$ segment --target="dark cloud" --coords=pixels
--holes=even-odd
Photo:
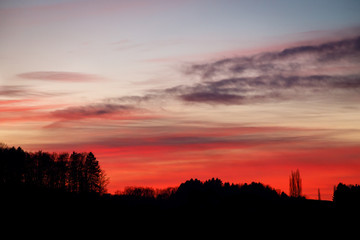
[[[188,102],[193,102],[215,104],[249,104],[253,103],[285,100],[292,99],[299,99],[317,94],[325,94],[334,89],[343,90],[360,90],[360,75],[350,76],[329,76],[325,75],[303,76],[293,76],[287,77],[279,75],[280,76],[266,76],[250,78],[234,78],[202,83],[193,86],[172,88],[171,91],[173,93],[177,90],[178,97],[182,100]]]
[[[104,117],[114,114],[128,114],[136,109],[132,106],[128,105],[108,104],[95,104],[93,105],[89,105],[74,107],[70,107],[65,109],[53,111],[52,114],[54,117],[64,119],[81,119],[85,118]]]
[[[226,58],[213,62],[202,64],[194,64],[187,67],[185,73],[201,76],[202,82],[191,86],[179,86],[169,90],[177,93],[179,98],[186,102],[192,102],[218,104],[247,104],[266,101],[296,99],[328,93],[332,90],[349,91],[360,89],[360,37],[314,45],[301,46],[289,48],[276,52],[267,52],[245,57]]]
[[[317,55],[317,61],[329,61],[336,60],[344,58],[353,58],[351,57],[359,58],[360,48],[360,36],[357,37],[349,39],[345,39],[340,41],[330,42],[315,46],[303,46],[291,48],[286,49],[277,54],[275,53],[272,58],[276,57],[279,58],[286,58],[298,55],[306,54],[310,54]]]
[[[42,80],[49,81],[73,82],[89,82],[101,80],[102,78],[96,75],[92,74],[88,74],[76,72],[69,72],[47,71],[38,71],[36,72],[28,72],[19,74],[16,76],[26,79]]]
[[[146,94],[143,96],[128,96],[106,100],[110,103],[116,103],[148,106],[150,102],[159,104],[161,102],[166,103],[166,99],[173,98],[189,103],[198,103],[230,105],[240,105],[256,103],[293,100],[299,100],[320,95],[333,94],[334,90],[345,93],[348,97],[354,94],[359,94],[360,88],[360,74],[358,75],[332,76],[328,75],[295,76],[271,75],[267,76],[231,78],[212,81],[203,82],[191,85],[181,85],[170,88],[158,90],[152,90],[152,94]]]
[[[151,89],[142,96],[127,96],[106,100],[110,103],[130,104],[137,105],[166,104],[167,99],[176,99],[188,103],[197,103],[229,105],[240,105],[258,103],[294,100],[301,100],[319,97],[326,98],[334,98],[338,96],[341,100],[349,98],[354,94],[359,94],[360,88],[360,37],[314,45],[293,47],[276,52],[265,52],[251,56],[230,58],[225,58],[211,63],[187,65],[186,73],[200,76],[201,81],[190,85],[180,85],[164,89]]]
[[[241,100],[245,99],[244,98],[243,96],[232,94],[226,94],[215,92],[195,92],[193,93],[185,94],[180,96],[181,99],[185,101],[192,102],[214,103],[221,104],[241,104]]]
[[[190,74],[195,74],[199,75],[205,80],[211,80],[220,76],[227,75],[229,76],[249,73],[251,71],[251,75],[278,74],[291,73],[295,70],[302,70],[305,68],[317,66],[322,67],[323,64],[328,64],[331,62],[337,61],[360,62],[360,35],[359,37],[315,45],[301,46],[284,49],[283,51],[275,52],[266,52],[251,56],[243,57],[226,58],[213,62],[202,64],[193,64],[185,68],[185,73]]]

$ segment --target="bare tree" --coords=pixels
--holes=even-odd
[[[291,171],[291,176],[290,174],[289,182],[290,196],[296,198],[301,197],[302,193],[302,179],[301,179],[299,170],[297,169],[295,172]]]
[[[106,174],[104,170],[100,170],[99,176],[98,189],[98,193],[103,194],[107,193],[107,185],[108,185],[110,181],[108,176]]]

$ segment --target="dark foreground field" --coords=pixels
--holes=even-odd
[[[347,195],[335,191],[336,201],[323,201],[300,198],[292,198],[283,193],[279,194],[274,190],[260,183],[238,185],[223,183],[218,179],[212,179],[205,182],[192,179],[181,184],[178,188],[160,192],[156,195],[147,188],[133,188],[118,195],[91,193],[75,193],[54,189],[49,189],[23,185],[13,186],[2,186],[1,203],[2,209],[8,213],[28,219],[41,217],[43,219],[64,218],[70,221],[78,219],[86,220],[93,219],[129,219],[141,221],[159,219],[174,220],[184,218],[194,221],[207,222],[222,220],[241,221],[252,219],[258,222],[264,221],[294,219],[306,219],[306,221],[337,221],[339,216],[352,215],[356,216],[359,212],[359,205],[355,194],[353,199],[346,199]]]
[[[62,230],[79,225],[85,225],[95,231],[97,226],[104,223],[112,224],[123,223],[117,225],[123,230],[125,225],[134,226],[140,225],[145,226],[153,225],[159,230],[165,226],[184,227],[203,225],[215,230],[220,226],[236,225],[235,229],[248,225],[255,226],[263,226],[274,225],[280,228],[284,225],[296,226],[305,224],[318,227],[324,223],[332,224],[343,223],[350,219],[353,223],[359,221],[360,185],[346,185],[339,183],[334,192],[334,201],[321,201],[305,199],[301,194],[301,179],[298,171],[294,173],[294,181],[290,181],[290,189],[294,190],[291,198],[286,194],[261,183],[240,184],[224,183],[219,179],[213,178],[203,182],[196,179],[191,179],[181,184],[177,187],[157,190],[145,187],[128,187],[122,192],[115,194],[106,194],[106,187],[108,179],[101,168],[99,162],[92,152],[86,153],[67,153],[27,152],[20,148],[0,146],[0,195],[1,217],[15,226],[19,224],[34,224],[39,228],[43,228],[44,224],[57,227]]]
[[[34,236],[43,235],[50,237],[59,236],[66,237],[75,235],[80,238],[91,237],[108,238],[118,234],[117,238],[147,238],[151,237],[171,239],[176,238],[194,239],[215,238],[223,239],[238,238],[289,237],[293,236],[302,237],[316,236],[320,237],[329,236],[354,236],[359,222],[359,209],[353,205],[339,204],[332,201],[322,201],[276,195],[268,196],[254,190],[248,190],[242,193],[225,195],[212,190],[194,189],[182,189],[181,185],[174,194],[167,197],[156,196],[112,195],[103,195],[87,193],[75,193],[25,187],[15,192],[11,189],[3,189],[1,201],[3,223],[1,228],[4,232],[17,233]],[[254,188],[267,189],[261,184],[248,184]]]

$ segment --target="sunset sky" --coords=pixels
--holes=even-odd
[[[19,146],[28,151],[42,150],[52,152],[92,151],[110,178],[109,192],[113,193],[127,186],[150,186],[156,188],[175,186],[191,178],[203,180],[214,177],[234,183],[261,182],[289,194],[289,176],[292,170],[299,169],[303,183],[303,193],[310,198],[316,198],[319,187],[323,199],[331,199],[334,185],[338,183],[360,184],[360,0],[305,0],[301,1],[235,0],[67,0],[0,0],[0,141],[10,146]]]

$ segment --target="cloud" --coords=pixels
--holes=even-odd
[[[163,89],[150,89],[142,95],[136,96],[124,96],[116,98],[107,99],[107,102],[124,104],[141,105],[146,108],[150,106],[162,106],[167,103],[169,99],[179,100],[184,103],[201,103],[215,105],[239,105],[320,98],[325,99],[331,97],[336,100],[337,96],[340,100],[351,99],[354,94],[358,94],[360,90],[360,36],[358,37],[323,43],[316,45],[307,45],[288,48],[280,51],[266,52],[253,55],[221,59],[217,61],[199,64],[188,64],[183,68],[184,77],[193,76],[200,77],[200,81],[189,85],[184,84]]]
[[[27,94],[27,92],[24,87],[18,86],[0,86],[0,96],[5,97],[11,97],[22,96],[26,94]]]
[[[91,82],[100,80],[104,79],[101,77],[93,74],[89,74],[74,72],[69,72],[49,71],[39,71],[35,72],[29,72],[18,74],[17,76],[22,78],[25,79],[40,80],[49,81],[72,82]]]
[[[136,109],[132,106],[128,105],[110,104],[92,104],[94,105],[89,105],[74,107],[69,107],[64,109],[58,110],[52,112],[52,116],[62,119],[71,120],[89,118],[105,118],[111,115],[127,115]]]
[[[38,97],[49,97],[63,95],[67,94],[68,93],[54,92],[43,92],[35,90],[32,88],[28,86],[10,85],[5,85],[1,86],[0,84],[0,97],[11,98],[19,98]]]
[[[276,52],[266,52],[250,56],[221,59],[217,61],[203,64],[193,64],[186,67],[185,73],[199,76],[202,82],[188,86],[178,86],[164,91],[177,96],[181,100],[186,102],[230,105],[249,104],[261,102],[293,100],[322,96],[329,94],[336,90],[336,94],[341,94],[346,98],[358,93],[360,89],[360,37],[356,37],[317,45],[308,45],[289,48]]]
[[[240,95],[230,94],[225,94],[217,92],[195,92],[193,93],[185,94],[180,96],[181,99],[185,101],[192,102],[216,103],[227,104],[241,104],[241,103],[244,98],[244,97]]]
[[[296,144],[310,141],[315,143],[321,137],[326,137],[339,133],[335,131],[327,129],[314,129],[298,128],[276,127],[272,126],[258,127],[236,126],[238,127],[191,127],[193,128],[179,126],[165,125],[160,127],[148,126],[144,126],[138,127],[138,132],[134,126],[133,131],[119,135],[107,135],[102,138],[95,139],[92,144],[99,146],[104,146],[113,148],[122,147],[168,147],[169,150],[183,151],[185,149],[189,149],[198,150],[200,146],[204,149],[255,147],[260,146],[289,144],[292,143]]]
[[[195,64],[185,67],[184,72],[188,74],[195,74],[199,75],[205,80],[209,80],[223,76],[239,75],[246,76],[256,76],[274,74],[293,74],[294,71],[302,71],[316,67],[321,69],[325,66],[332,66],[332,64],[352,64],[359,65],[360,57],[360,35],[358,37],[331,42],[324,43],[319,45],[308,45],[289,48],[276,52],[266,52],[250,56],[229,58],[221,59],[217,61],[203,64]]]
[[[202,82],[191,85],[181,85],[170,88],[150,91],[153,93],[140,96],[128,96],[117,98],[107,99],[108,102],[113,103],[113,102],[131,104],[140,104],[148,107],[151,101],[152,104],[161,102],[166,104],[166,99],[174,98],[187,103],[202,103],[215,105],[219,104],[224,105],[240,105],[270,102],[307,99],[319,97],[325,97],[331,93],[333,98],[340,95],[344,98],[351,98],[351,96],[360,92],[360,75],[353,75],[335,76],[327,75],[295,76],[272,75],[267,76],[230,78],[213,81]]]
[[[298,46],[275,52],[265,52],[251,56],[226,58],[214,62],[186,65],[185,76],[192,75],[199,76],[201,81],[189,85],[185,84],[163,89],[150,89],[141,96],[124,96],[117,98],[105,99],[109,104],[140,105],[146,108],[166,105],[169,99],[179,100],[184,103],[198,103],[216,105],[242,105],[249,104],[311,99],[328,99],[339,100],[354,99],[354,94],[358,95],[360,88],[360,37],[352,38],[315,45]]]
[[[315,97],[329,93],[334,90],[344,91],[348,94],[352,92],[357,93],[360,89],[360,75],[340,76],[317,75],[311,76],[285,76],[280,75],[276,76],[265,76],[250,78],[237,78],[225,79],[217,81],[202,83],[187,89],[189,93],[179,95],[182,100],[190,102],[215,103],[220,104],[248,104],[260,102],[278,101],[303,99],[305,97]]]

